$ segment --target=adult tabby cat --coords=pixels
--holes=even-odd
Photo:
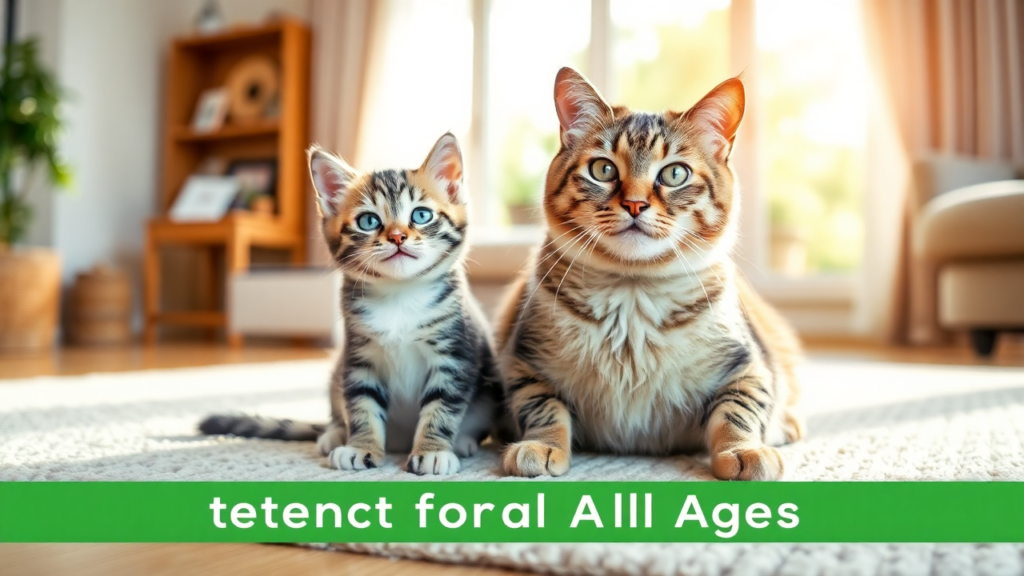
[[[200,426],[204,432],[290,439],[312,439],[319,435],[318,446],[336,469],[355,470],[378,467],[387,452],[411,452],[406,469],[417,474],[454,474],[460,467],[458,456],[471,456],[496,423],[503,399],[488,328],[468,290],[462,264],[468,212],[461,153],[456,138],[448,133],[439,139],[423,165],[418,170],[383,170],[360,175],[341,159],[313,146],[309,151],[310,171],[317,194],[324,238],[345,279],[341,297],[346,341],[330,386],[332,421],[326,427],[253,417],[210,417]]]
[[[799,343],[780,317],[745,284],[729,256],[737,235],[738,188],[728,161],[744,109],[744,88],[739,78],[724,81],[687,112],[643,113],[608,105],[586,79],[572,69],[563,68],[556,77],[555,104],[561,127],[561,146],[548,171],[544,201],[548,234],[532,270],[515,286],[498,321],[499,364],[506,379],[508,400],[522,439],[505,450],[502,463],[507,473],[522,476],[561,475],[569,470],[572,446],[592,451],[659,455],[708,449],[713,474],[720,479],[777,479],[783,475],[783,461],[773,446],[801,438],[804,424],[795,411],[797,385],[793,370]]]

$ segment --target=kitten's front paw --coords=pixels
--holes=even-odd
[[[375,468],[379,466],[383,459],[383,454],[362,449],[351,446],[339,446],[331,451],[328,457],[329,462],[333,468],[341,470],[364,470],[370,468]]]
[[[407,467],[408,471],[419,475],[445,475],[454,474],[458,472],[460,468],[460,463],[458,458],[452,451],[437,451],[433,452],[412,453],[407,463]]]
[[[318,437],[317,446],[321,454],[325,456],[329,455],[336,448],[344,444],[346,437],[345,429],[335,426],[330,426]]]
[[[778,480],[782,478],[784,468],[781,454],[775,448],[765,445],[734,448],[716,453],[712,456],[711,465],[714,476],[723,480]]]
[[[522,441],[508,446],[503,455],[503,467],[506,473],[512,475],[531,477],[547,474],[553,476],[561,476],[569,470],[570,464],[570,453],[560,448],[536,441]]]

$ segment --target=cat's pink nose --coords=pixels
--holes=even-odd
[[[401,231],[396,230],[389,233],[388,236],[389,242],[394,243],[400,247],[407,238],[407,235]]]
[[[623,200],[621,204],[634,218],[638,217],[640,213],[647,209],[650,205],[647,201],[637,201]]]

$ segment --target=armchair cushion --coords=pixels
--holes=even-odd
[[[941,194],[929,201],[919,215],[914,231],[913,246],[915,254],[925,257],[937,263],[953,260],[1008,257],[1024,257],[1024,180],[1005,180],[969,186]]]

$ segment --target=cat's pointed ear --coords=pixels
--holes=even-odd
[[[613,117],[612,109],[604,100],[593,86],[580,74],[570,67],[562,67],[556,76],[554,92],[555,105],[560,124],[563,144],[569,145],[574,139],[584,135]]]
[[[450,202],[454,204],[465,204],[467,200],[467,194],[463,181],[463,160],[460,148],[456,137],[449,132],[441,136],[436,143],[420,169],[436,181],[441,189],[446,191]]]
[[[359,174],[342,159],[324,150],[316,145],[312,145],[307,152],[310,175],[313,182],[318,201],[318,205],[321,216],[326,218],[337,215],[340,206],[344,198],[351,188]]]
[[[732,78],[720,84],[711,91],[694,106],[684,114],[684,118],[703,128],[721,136],[732,145],[744,114],[745,104],[745,91],[742,81],[738,78]]]

